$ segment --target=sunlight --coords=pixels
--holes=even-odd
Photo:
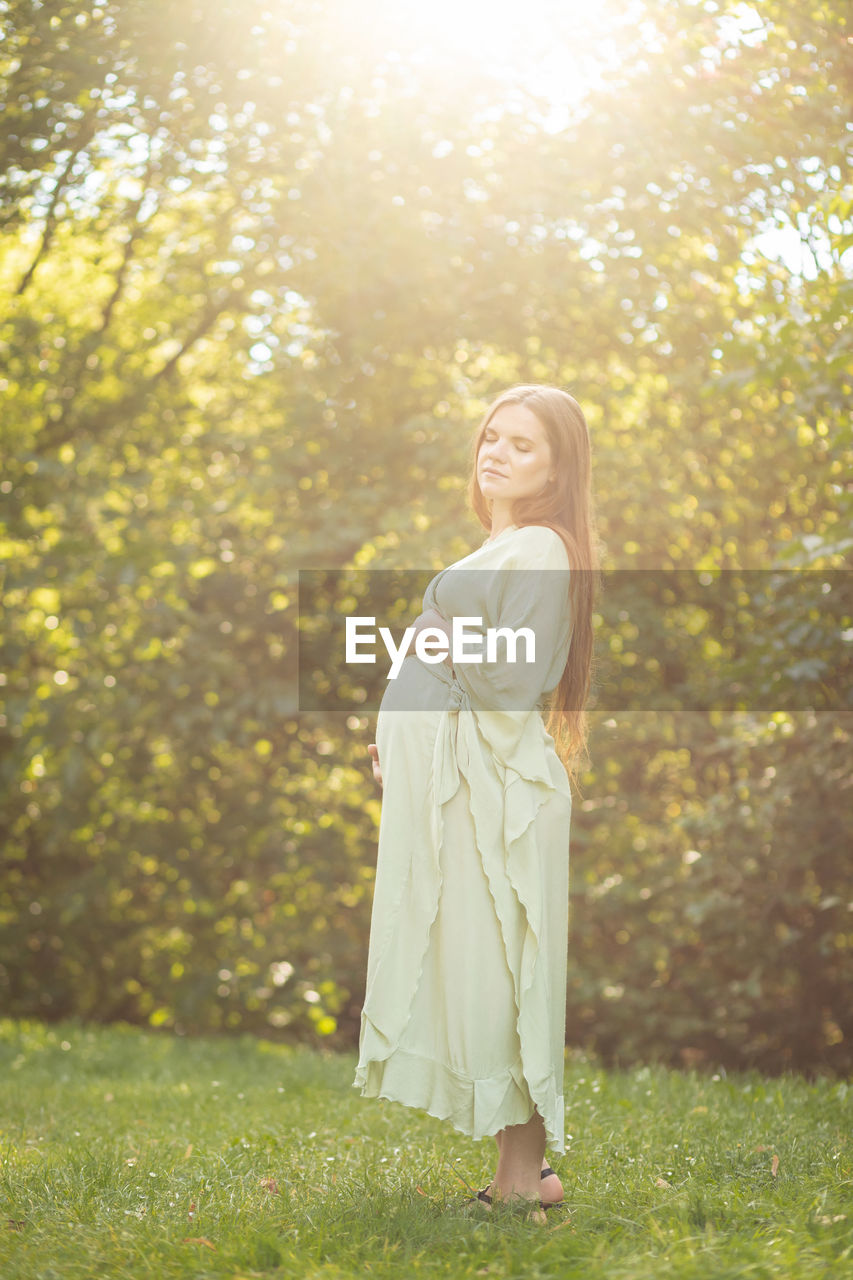
[[[416,0],[396,0],[395,4],[381,1],[370,16],[376,18],[371,34],[372,42],[404,47],[420,64],[452,64],[454,74],[495,75],[508,86],[541,100],[548,112],[559,116],[591,90],[602,85],[602,73],[618,65],[623,51],[615,33],[621,28],[632,25],[645,8],[640,2],[614,4],[613,0],[529,0]]]

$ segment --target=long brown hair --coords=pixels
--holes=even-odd
[[[468,496],[473,509],[485,529],[491,530],[491,503],[483,496],[477,477],[477,459],[486,429],[498,409],[507,404],[522,404],[537,416],[546,432],[551,451],[551,470],[555,477],[540,494],[516,500],[512,508],[512,523],[519,526],[536,524],[550,526],[562,537],[569,558],[572,637],[567,662],[557,687],[550,696],[547,729],[575,787],[581,755],[589,764],[586,704],[594,668],[593,610],[600,585],[601,544],[598,535],[591,479],[591,444],[587,422],[578,402],[564,390],[546,385],[519,385],[504,392],[491,403],[475,434]]]

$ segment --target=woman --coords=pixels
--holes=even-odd
[[[564,1153],[563,1079],[567,953],[569,825],[577,756],[586,750],[586,702],[592,670],[592,616],[599,555],[591,489],[591,450],[587,424],[577,401],[557,387],[519,385],[494,400],[476,432],[468,496],[489,536],[480,548],[432,578],[415,628],[451,638],[453,617],[480,617],[485,627],[526,628],[535,637],[534,654],[474,663],[448,657],[433,663],[410,650],[383,699],[370,755],[383,798],[359,1063],[354,1081],[364,1096],[383,1097],[424,1109],[477,1139],[493,1134],[499,1147],[496,1174],[476,1200],[489,1207],[494,1200],[532,1202],[533,1216],[563,1199],[560,1181],[544,1160],[545,1147]],[[541,714],[545,696],[552,695],[547,728]],[[565,766],[555,749],[565,739]]]

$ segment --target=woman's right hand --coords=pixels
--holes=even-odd
[[[381,788],[383,784],[382,776],[379,763],[378,748],[376,744],[370,744],[368,747],[368,752],[371,758],[374,777]]]

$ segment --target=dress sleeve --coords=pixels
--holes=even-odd
[[[516,643],[515,661],[510,661],[512,649],[506,636],[496,635],[494,661],[488,662],[484,643],[482,663],[455,662],[452,676],[467,694],[473,709],[528,714],[558,683],[567,659],[572,627],[569,592],[570,568],[565,546],[557,532],[545,526],[525,526],[514,535],[508,557],[498,568],[476,571],[480,581],[472,586],[472,598],[484,601],[484,624],[490,628],[527,629],[535,639],[532,661],[529,640],[520,634]]]

